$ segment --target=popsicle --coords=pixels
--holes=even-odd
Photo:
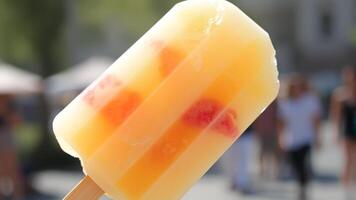
[[[84,172],[96,186],[113,199],[136,200],[173,200],[181,198],[184,194],[209,168],[243,132],[277,95],[279,86],[274,49],[268,34],[234,5],[224,0],[187,0],[176,5],[95,81],[57,115],[53,123],[54,132],[63,150],[73,156],[80,158]]]

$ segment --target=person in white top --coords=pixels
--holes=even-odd
[[[281,99],[278,104],[278,131],[279,141],[282,149],[286,151],[293,170],[298,180],[300,188],[300,199],[302,200],[306,199],[306,190],[310,177],[310,153],[312,145],[318,144],[318,136],[321,112],[320,103],[318,97],[305,87],[306,85],[305,80],[299,75],[295,75],[290,79],[287,91],[287,96],[285,99]]]

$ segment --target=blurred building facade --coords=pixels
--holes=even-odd
[[[356,30],[356,0],[241,0],[239,4],[252,16],[256,16],[256,20],[265,28],[269,31],[279,52],[280,58],[280,66],[286,70],[297,70],[311,72],[323,70],[338,70],[342,65],[355,62],[353,55],[356,46],[353,36]]]

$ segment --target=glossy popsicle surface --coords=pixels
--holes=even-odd
[[[190,186],[202,176],[205,172],[277,95],[279,86],[273,47],[267,33],[233,5],[223,0],[189,0],[178,4],[170,11],[147,33],[123,55],[102,75],[60,113],[54,121],[54,130],[63,150],[81,159],[85,171],[107,194],[116,199],[139,200],[179,199]]]

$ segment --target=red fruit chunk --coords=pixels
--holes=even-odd
[[[114,96],[113,96],[111,100],[100,109],[101,114],[103,114],[111,123],[116,124],[121,124],[137,107],[140,103],[141,101],[141,97],[135,92],[126,89],[122,89]]]
[[[110,122],[116,125],[120,124],[134,111],[141,101],[141,97],[138,93],[122,87],[121,82],[112,75],[106,75],[101,78],[93,87],[87,89],[84,93],[83,97],[84,101],[94,108],[103,116]]]
[[[215,123],[214,122],[213,128],[218,131],[225,134],[226,136],[235,137],[237,134],[237,130],[235,122],[236,118],[236,114],[234,110],[230,109],[228,109],[219,117]]]
[[[162,75],[166,76],[170,74],[182,61],[184,58],[184,57],[183,53],[176,49],[166,44],[161,41],[156,41],[152,43],[152,45],[159,53],[160,64],[159,68]]]
[[[193,104],[190,108],[183,116],[183,120],[187,123],[191,125],[202,127],[205,127],[210,124],[219,113],[222,109],[222,107],[219,103],[209,99],[202,99]]]
[[[212,128],[217,131],[227,136],[234,137],[237,133],[236,123],[235,122],[236,118],[236,114],[234,110],[230,109],[223,111],[224,107],[218,102],[214,100],[210,99],[201,99],[194,104],[193,104],[183,116],[182,120],[186,123],[192,126],[203,128],[207,127],[209,124],[213,122]]]

